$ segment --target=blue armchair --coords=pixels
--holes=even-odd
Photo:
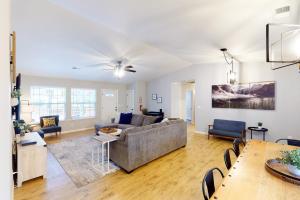
[[[51,133],[56,133],[56,137],[59,132],[61,135],[61,131],[62,129],[60,125],[59,127],[59,115],[54,115],[50,116],[44,116],[40,117],[40,123],[41,129],[44,134]],[[46,127],[45,128],[43,119],[46,118],[55,118],[55,126]]]
[[[215,119],[213,125],[209,125],[208,132],[208,140],[210,136],[210,135],[228,138],[239,138],[243,141],[246,141],[246,123],[241,121],[225,120],[219,119]]]

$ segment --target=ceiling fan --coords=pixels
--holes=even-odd
[[[127,63],[127,60],[125,59],[117,59],[119,60],[112,61],[112,65],[111,63],[101,63],[85,66],[85,68],[96,67],[100,67],[105,66],[108,68],[103,68],[103,70],[109,71],[113,71],[115,76],[120,79],[121,78],[125,75],[125,72],[135,73],[137,72],[132,65],[126,65],[125,67],[125,63]],[[75,67],[72,68],[75,69],[79,69],[81,68]]]

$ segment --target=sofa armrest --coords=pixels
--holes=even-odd
[[[213,127],[213,125],[208,125],[208,130],[212,129]]]

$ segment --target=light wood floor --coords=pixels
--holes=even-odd
[[[171,153],[148,164],[128,174],[121,170],[115,173],[108,175],[97,181],[80,188],[77,188],[53,156],[48,152],[48,172],[47,179],[40,178],[25,182],[21,188],[15,189],[15,199],[19,200],[24,199],[36,200],[39,199],[64,200],[81,200],[100,199],[137,200],[160,199],[164,200],[175,199],[181,200],[186,199],[190,200],[203,199],[201,189],[201,184],[203,176],[208,169],[216,166],[222,169],[223,172],[227,173],[223,159],[224,150],[232,145],[232,141],[228,141],[219,139],[212,138],[208,141],[207,136],[195,133],[193,127],[189,127],[188,134],[188,141],[187,146]],[[87,132],[81,132],[66,134],[58,137],[52,136],[46,139],[46,143],[55,143],[69,138],[78,137],[92,133],[92,131]]]

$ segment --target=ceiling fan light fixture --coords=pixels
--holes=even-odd
[[[124,75],[124,70],[118,67],[115,69],[114,75],[118,78],[122,78]]]

